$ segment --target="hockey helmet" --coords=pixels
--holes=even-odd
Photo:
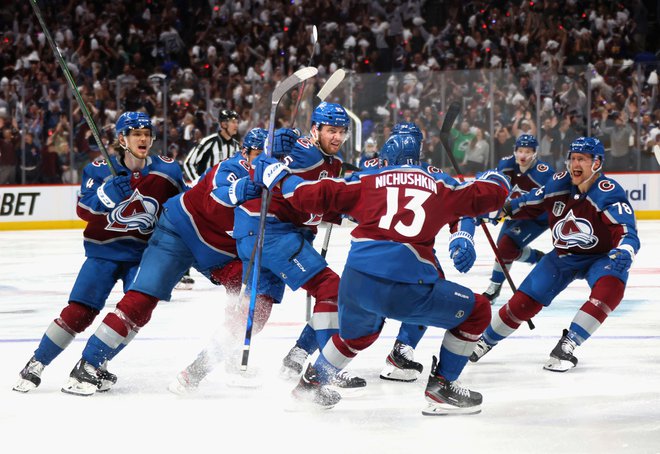
[[[153,132],[151,119],[145,112],[139,112],[129,111],[123,113],[118,119],[115,126],[115,131],[117,138],[120,134],[127,136],[130,130],[135,129],[148,129]]]
[[[311,122],[312,126],[317,125],[320,129],[320,125],[327,125],[341,127],[348,129],[350,125],[350,119],[345,109],[339,104],[334,103],[322,102],[314,110],[311,117]]]
[[[421,143],[423,139],[423,134],[419,127],[413,122],[402,122],[395,124],[392,130],[391,135],[409,134],[414,136],[417,141]]]
[[[516,139],[514,147],[514,152],[519,148],[523,147],[528,148],[532,148],[536,153],[538,146],[538,141],[535,136],[528,134],[522,134]]]
[[[419,164],[420,160],[421,142],[416,139],[413,135],[408,134],[391,135],[381,149],[379,153],[379,158],[381,167],[388,165],[415,165]],[[387,164],[383,161],[387,160]]]
[[[267,129],[259,128],[253,128],[246,134],[243,140],[242,149],[242,153],[248,153],[250,149],[260,150],[264,149],[266,139],[268,135]]]
[[[239,115],[236,111],[229,109],[221,109],[218,115],[219,122],[224,122],[233,119],[239,119]]]
[[[575,152],[579,153],[590,154],[595,158],[599,159],[602,164],[604,161],[605,150],[602,143],[599,139],[591,137],[579,137],[572,142],[569,147],[567,158],[570,158],[571,153]]]

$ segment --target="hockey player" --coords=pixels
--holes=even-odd
[[[73,340],[75,336],[88,328],[104,306],[108,296],[116,283],[122,279],[125,292],[137,272],[141,257],[155,226],[163,205],[169,198],[181,192],[185,186],[179,165],[169,157],[148,155],[153,144],[152,125],[149,115],[141,112],[125,112],[116,121],[116,142],[114,146],[118,155],[109,159],[119,175],[112,177],[107,161],[95,161],[84,167],[77,207],[77,215],[87,223],[84,232],[84,246],[86,259],[81,268],[70,295],[68,304],[48,327],[31,359],[20,373],[20,378],[13,390],[27,393],[40,385],[42,372]],[[104,363],[98,365],[98,383],[100,391],[107,391],[117,378],[107,370]]]
[[[240,149],[240,144],[236,138],[238,130],[239,118],[238,113],[232,110],[223,109],[219,113],[219,128],[218,132],[205,137],[193,148],[189,151],[184,160],[183,167],[184,175],[189,185],[194,185],[205,171],[224,160],[234,156]],[[194,280],[190,275],[190,270],[187,270],[175,288],[181,290],[191,290],[194,284]]]
[[[232,230],[234,206],[251,196],[256,197],[262,191],[248,178],[237,178],[241,175],[247,175],[248,161],[261,151],[266,135],[265,130],[253,130],[247,134],[244,149],[245,157],[240,154],[209,169],[195,186],[186,192],[167,201],[152,237],[140,263],[140,270],[114,311],[106,315],[101,325],[87,343],[83,351],[81,359],[72,371],[63,392],[79,395],[93,395],[99,387],[99,368],[105,361],[113,358],[136,334],[150,319],[151,315],[159,300],[169,300],[172,290],[185,271],[192,266],[215,283],[224,285],[230,298],[235,299],[240,291],[242,267],[241,262],[237,257],[235,242],[228,233]],[[283,287],[271,297],[264,295],[258,299],[258,308],[255,323],[255,332],[261,328],[262,314],[266,318],[274,301],[281,299]],[[202,364],[189,376],[186,385],[194,387],[214,364]]]
[[[364,142],[364,148],[361,154],[358,165],[359,169],[365,169],[365,162],[378,158],[378,152],[377,143],[375,139],[370,137]]]
[[[537,159],[538,140],[533,135],[523,134],[515,141],[513,156],[502,158],[498,164],[497,169],[509,177],[512,185],[511,198],[516,198],[523,194],[531,192],[544,185],[550,179],[554,172],[550,164]],[[535,219],[506,220],[503,224],[498,235],[497,246],[501,258],[509,270],[513,261],[518,261],[530,264],[536,264],[544,254],[542,251],[530,248],[529,244],[541,235],[548,227],[547,213],[543,213]],[[493,304],[499,295],[505,276],[500,264],[496,261],[493,268],[490,283],[484,294]]]
[[[259,281],[270,281],[281,280],[294,291],[303,287],[315,300],[313,314],[294,345],[283,360],[281,374],[285,378],[297,378],[301,373],[308,356],[324,346],[333,334],[337,333],[337,295],[340,277],[329,268],[326,261],[314,248],[312,244],[319,223],[323,220],[336,223],[342,221],[338,212],[322,216],[316,211],[301,210],[290,205],[279,190],[274,190],[268,209],[262,256],[262,268]],[[303,179],[314,181],[326,177],[338,177],[342,167],[340,148],[346,139],[350,120],[344,108],[338,104],[322,102],[312,112],[310,136],[298,137],[293,130],[278,130],[273,145],[273,157],[280,159],[288,165],[291,172]],[[259,227],[261,199],[254,199],[246,202],[236,209],[234,231],[239,255],[245,263],[250,260]],[[357,388],[366,386],[366,381],[344,372],[333,378],[335,386]]]
[[[270,188],[280,184],[286,201],[299,210],[307,212],[347,213],[359,222],[352,232],[353,241],[340,282],[339,295],[340,316],[339,331],[323,348],[314,365],[310,364],[292,393],[297,399],[327,408],[334,406],[341,398],[340,394],[325,385],[358,354],[374,342],[382,329],[385,318],[397,319],[413,324],[447,328],[440,352],[440,362],[434,357],[425,394],[429,403],[423,414],[429,415],[478,413],[482,400],[481,394],[462,387],[457,380],[478,338],[490,319],[490,303],[483,295],[476,295],[469,289],[443,279],[434,254],[433,246],[438,230],[457,216],[472,216],[501,208],[509,192],[509,183],[505,176],[496,171],[487,172],[471,183],[459,184],[443,172],[433,176],[418,164],[420,147],[414,137],[398,135],[390,138],[381,151],[384,168],[361,172],[358,182],[339,179],[322,179],[315,182],[305,181],[290,173],[284,164],[267,158],[255,160],[255,180]]]
[[[529,320],[545,307],[549,306],[558,294],[576,279],[585,279],[591,289],[591,293],[561,337],[544,366],[546,370],[564,372],[576,366],[578,361],[574,354],[574,349],[589,339],[622,300],[630,268],[640,245],[636,229],[635,215],[624,190],[617,182],[603,174],[604,158],[604,147],[597,138],[581,137],[571,143],[566,160],[567,171],[554,174],[544,187],[506,203],[502,214],[518,219],[537,217],[544,212],[548,213],[554,249],[540,260],[508,302],[495,315],[469,360],[476,362],[499,342],[509,336],[523,323]]]

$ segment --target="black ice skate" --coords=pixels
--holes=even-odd
[[[107,370],[107,359],[99,368],[97,371],[97,375],[101,382],[97,392],[105,392],[115,385],[117,381],[117,376]]]
[[[544,365],[544,369],[546,370],[558,372],[564,372],[575,367],[579,360],[572,354],[577,345],[574,341],[567,337],[568,330],[564,329],[562,337],[552,351],[548,360]]]
[[[98,375],[98,369],[83,359],[81,359],[71,372],[67,384],[62,388],[62,392],[82,396],[91,396],[101,387],[101,380]]]
[[[176,284],[175,289],[180,290],[192,290],[193,286],[195,282],[193,278],[187,275],[184,275],[178,283]]]
[[[414,361],[414,351],[412,347],[397,340],[392,350],[386,359],[386,365],[380,375],[380,379],[404,382],[412,382],[416,380],[423,370],[422,364]]]
[[[476,362],[493,348],[493,346],[486,343],[482,336],[478,341],[473,352],[469,358],[470,362]]]
[[[332,379],[330,384],[333,386],[344,389],[355,389],[362,388],[366,387],[367,383],[365,379],[353,375],[346,371],[342,370],[335,375]]]
[[[302,376],[297,386],[293,389],[292,394],[293,398],[300,404],[309,404],[312,408],[319,409],[332,409],[341,399],[341,395],[327,386],[323,385],[319,382],[317,372],[311,363],[309,364],[306,371]]]
[[[18,382],[14,385],[13,390],[19,392],[26,393],[38,387],[41,382],[41,375],[45,367],[45,365],[32,357],[21,371],[19,374],[20,377]]]
[[[495,301],[499,296],[501,292],[502,283],[499,283],[491,281],[486,291],[481,294],[486,297],[493,305]]]
[[[481,394],[464,387],[457,381],[450,382],[442,376],[436,373],[437,358],[434,355],[432,363],[431,371],[425,393],[425,397],[428,402],[428,406],[422,411],[423,415],[431,416],[461,414],[475,414],[481,411],[481,404],[483,399]]]
[[[293,379],[298,377],[302,374],[303,367],[309,355],[309,353],[296,345],[288,353],[283,359],[280,372],[280,376],[285,379]]]

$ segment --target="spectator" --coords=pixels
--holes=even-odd
[[[474,128],[474,136],[470,142],[462,166],[462,172],[469,174],[473,174],[485,170],[488,165],[488,161],[490,157],[490,147],[487,141],[485,140],[483,130],[479,128]]]
[[[14,137],[11,127],[5,126],[2,130],[2,136],[0,139],[0,185],[7,184],[17,184],[16,175],[18,160],[16,150]]]
[[[615,110],[609,114],[605,110],[602,115],[602,120],[606,122],[601,131],[609,136],[610,149],[607,155],[608,163],[608,169],[612,171],[627,171],[632,170],[634,158],[630,152],[630,140],[633,133],[633,130],[627,120],[627,116]]]

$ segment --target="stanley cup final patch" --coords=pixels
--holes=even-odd
[[[553,206],[552,213],[557,217],[561,216],[563,212],[566,205],[562,202],[560,201],[556,201]]]

